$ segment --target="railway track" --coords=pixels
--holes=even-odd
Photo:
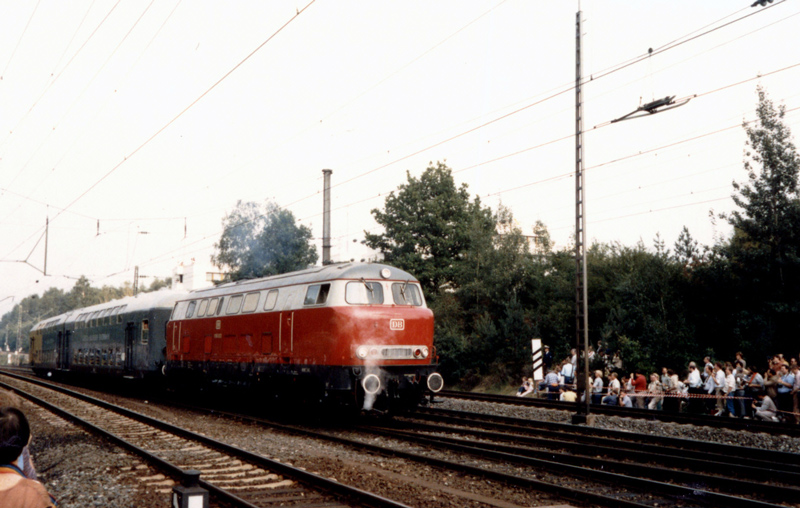
[[[359,506],[382,508],[401,508],[405,505],[233,446],[84,394],[48,383],[11,374],[5,371],[6,380],[0,386],[10,390],[53,413],[97,434],[134,453],[175,480],[183,478],[187,470],[201,471],[200,485],[218,499],[233,507],[256,508],[278,506],[301,506],[305,508]]]
[[[499,482],[550,493],[571,501],[596,506],[711,506],[756,507],[783,506],[786,499],[800,500],[800,489],[795,487],[800,479],[800,465],[796,454],[707,443],[560,424],[492,417],[488,415],[430,409],[402,418],[370,420],[363,424],[345,429],[334,427],[326,431],[213,410],[214,414],[258,424],[283,432],[299,434],[380,455],[398,457],[444,470],[473,476],[483,481]],[[193,408],[196,412],[209,409]]]
[[[589,410],[595,414],[624,417],[684,424],[688,424],[754,432],[762,432],[800,437],[800,426],[779,422],[767,422],[750,419],[743,419],[694,414],[680,413],[601,405],[592,405]],[[576,412],[577,407],[576,403],[565,402],[528,397],[521,397],[491,394],[442,390],[436,397],[487,402]]]

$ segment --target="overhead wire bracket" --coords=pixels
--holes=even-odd
[[[610,123],[615,123],[620,121],[633,119],[662,112],[682,106],[688,103],[694,97],[694,95],[675,100],[675,96],[667,96],[661,99],[655,100],[640,106],[634,111],[616,119],[610,121]]]

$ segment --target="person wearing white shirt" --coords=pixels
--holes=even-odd
[[[716,403],[717,411],[716,416],[722,416],[725,412],[725,383],[726,375],[720,363],[716,362],[712,369],[714,380],[714,392],[716,396]]]
[[[603,390],[603,372],[600,370],[595,370],[595,378],[593,382],[591,404],[600,404],[602,400]]]
[[[730,367],[726,367],[725,372],[725,383],[724,390],[727,400],[727,412],[729,416],[734,417],[736,416],[734,406],[734,398],[737,388],[737,381],[734,373],[734,369]]]
[[[573,382],[574,365],[570,362],[565,362],[562,367],[561,373],[564,378],[564,384],[572,384]]]

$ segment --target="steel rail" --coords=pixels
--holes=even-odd
[[[659,411],[634,408],[626,408],[604,405],[591,405],[591,413],[612,416],[617,416],[677,423],[698,425],[775,434],[783,434],[795,437],[800,437],[800,426],[777,422],[765,422],[753,419],[745,419],[671,412],[663,410]],[[566,402],[543,399],[492,394],[442,390],[437,393],[437,397],[447,397],[467,400],[471,400],[569,411],[575,411],[575,403]]]
[[[379,433],[384,436],[418,442],[420,437],[418,431],[465,434],[480,438],[505,441],[516,440],[525,444],[554,448],[568,449],[577,454],[570,454],[530,449],[525,447],[501,445],[496,443],[469,441],[462,439],[425,435],[423,439],[450,445],[494,451],[501,451],[510,455],[527,457],[577,466],[597,468],[629,476],[646,477],[659,481],[674,481],[686,484],[708,486],[728,492],[734,491],[743,494],[756,494],[776,500],[793,499],[800,498],[800,488],[753,482],[736,478],[716,476],[698,472],[710,469],[719,470],[721,462],[690,460],[685,460],[679,466],[689,470],[681,470],[645,465],[646,461],[659,458],[649,454],[636,454],[607,447],[594,446],[570,442],[557,442],[547,439],[530,438],[447,427],[445,428],[432,425],[414,425],[407,429],[400,428],[380,429],[366,426],[365,430]],[[799,475],[790,475],[790,477],[776,478],[778,471],[744,467],[748,471],[737,471],[738,473],[747,472],[757,469],[762,480],[775,481],[781,480],[791,485],[797,484]],[[611,462],[605,459],[598,459],[597,455],[635,457],[643,461],[639,463],[621,462]]]
[[[484,422],[485,428],[501,428],[506,431],[514,428],[518,431],[535,431],[556,437],[568,434],[581,435],[591,439],[608,438],[631,443],[630,448],[663,452],[665,447],[677,449],[685,456],[701,458],[719,455],[726,460],[733,458],[756,464],[760,463],[764,465],[778,463],[792,472],[800,473],[800,455],[793,453],[682,438],[652,435],[586,426],[579,426],[563,423],[533,420],[446,409],[421,408],[414,414],[415,418],[426,419],[477,426],[479,421]]]
[[[222,452],[293,479],[315,490],[321,490],[336,497],[358,502],[362,506],[377,508],[410,508],[406,505],[338,482],[268,458],[148,416],[72,390],[41,381],[2,372],[2,374],[44,387],[78,399],[175,435],[201,443]],[[104,437],[142,457],[175,479],[179,479],[184,476],[181,468],[95,425],[32,394],[1,381],[0,385],[60,416]],[[238,506],[249,508],[259,507],[201,478],[199,484],[221,499]]]

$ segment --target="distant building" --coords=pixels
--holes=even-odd
[[[182,263],[173,269],[172,280],[172,289],[194,290],[212,287],[217,283],[226,280],[227,274],[220,271],[210,263],[199,263],[194,258],[188,263]]]

